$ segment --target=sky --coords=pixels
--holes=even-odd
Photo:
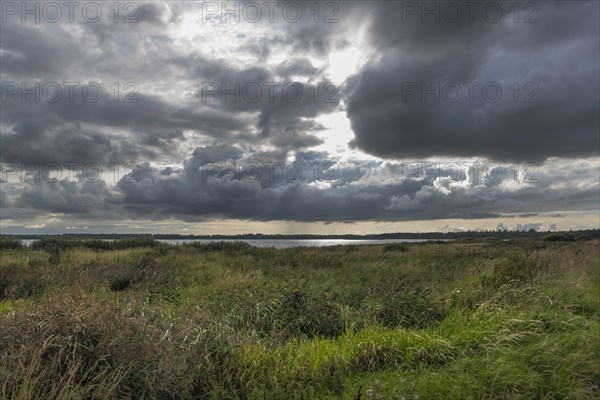
[[[506,229],[562,230],[600,227],[600,3],[596,1],[480,1],[476,2],[408,1],[277,1],[25,2],[1,1],[0,24],[0,231],[5,234],[88,233],[170,233],[195,234],[280,233],[355,234]]]

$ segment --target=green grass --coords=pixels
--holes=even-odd
[[[238,243],[167,246],[144,240],[107,244],[93,242],[56,243],[49,241],[27,248],[7,244],[0,252],[0,398],[33,398],[324,399],[594,399],[600,397],[600,241],[550,241],[431,243],[292,249],[261,249]]]

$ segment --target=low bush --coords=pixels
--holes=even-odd
[[[405,291],[398,291],[387,296],[383,306],[376,316],[376,320],[382,325],[388,327],[394,327],[413,328],[420,329],[431,325],[441,319],[441,315],[435,308],[434,303],[429,300],[426,294],[414,289],[410,289]]]
[[[0,237],[0,250],[6,250],[10,249],[13,250],[19,250],[23,248],[24,247],[20,240],[7,237]]]
[[[69,239],[50,237],[36,240],[29,247],[34,250],[43,250],[51,253],[57,250],[62,251],[72,248],[84,248],[94,250],[118,250],[142,247],[154,247],[162,244],[150,237],[136,237],[111,240],[87,239]]]
[[[184,244],[183,246],[193,248],[198,250],[201,252],[244,252],[246,253],[251,252],[256,248],[245,242],[239,241],[232,242],[220,241],[210,242],[203,243],[197,242]]]
[[[9,300],[22,299],[41,296],[50,285],[50,279],[47,271],[41,269],[25,268],[16,265],[12,265],[0,268],[0,300]]]
[[[575,241],[576,239],[575,235],[574,235],[570,233],[553,233],[555,234],[550,234],[544,237],[543,241]]]

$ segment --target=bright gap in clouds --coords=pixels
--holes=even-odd
[[[339,111],[334,113],[322,115],[317,118],[316,122],[322,124],[326,129],[317,133],[317,136],[325,142],[313,149],[317,151],[326,151],[342,158],[347,158],[350,152],[351,152],[347,143],[353,138],[353,134],[350,123],[345,112]]]
[[[346,79],[360,70],[361,65],[364,61],[362,57],[363,52],[357,47],[349,47],[339,51],[332,52],[329,56],[329,68],[327,69],[327,73],[330,79],[338,85],[341,85]]]
[[[359,149],[351,149],[348,144],[354,137],[350,122],[345,111],[337,111],[337,112],[321,115],[314,120],[323,125],[325,129],[316,133],[316,136],[325,142],[310,149],[316,151],[324,151],[328,153],[331,158],[339,162],[343,162],[358,158],[364,161],[379,160],[379,158],[368,154]]]
[[[344,46],[337,49],[332,49],[328,57],[328,66],[326,73],[330,79],[339,86],[343,84],[346,79],[359,72],[362,67],[371,59],[374,54],[371,46],[366,41],[367,33],[364,25],[355,26],[351,31],[347,30],[344,33]]]
[[[364,28],[359,26],[347,40],[347,45],[330,53],[325,73],[327,77],[336,87],[335,98],[341,101],[344,82],[353,75],[357,74],[370,58],[372,54],[365,40]],[[336,112],[319,116],[315,121],[325,126],[325,130],[316,135],[325,142],[316,148],[317,151],[326,151],[336,155],[343,161],[357,155],[358,151],[366,160],[375,158],[360,151],[350,149],[348,144],[354,137],[350,122],[345,111],[341,110]],[[343,103],[339,103],[344,109]]]

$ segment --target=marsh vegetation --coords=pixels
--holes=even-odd
[[[27,248],[3,238],[0,260],[0,397],[12,399],[30,398],[315,399],[412,399],[523,398],[594,399],[600,397],[600,264],[599,240],[565,241],[520,240],[516,241],[447,242],[290,249],[256,248],[243,243],[222,243],[170,246],[146,239],[119,240],[114,242],[42,240]]]

